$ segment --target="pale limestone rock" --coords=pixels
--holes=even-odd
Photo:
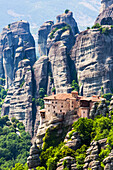
[[[71,26],[73,34],[75,35],[75,34],[79,33],[78,27],[76,22],[74,18],[73,17],[73,13],[70,11],[66,12],[68,13],[64,13],[60,15],[59,15],[55,18],[57,18],[57,23],[59,23],[64,22]]]
[[[54,23],[53,21],[48,21],[46,22],[42,25],[38,31],[38,49],[40,56],[47,55],[47,46],[46,48],[47,44],[47,38],[50,32],[51,32],[51,28]]]
[[[30,60],[31,61],[30,64],[32,66],[36,60],[35,47],[35,43],[33,38],[30,32],[29,27],[29,23],[25,21],[20,21],[10,24],[4,28],[0,36],[0,77],[2,78],[6,78],[6,81],[5,88],[10,88],[8,87],[12,84],[15,77],[15,72],[17,71],[18,67],[18,63],[25,58]]]
[[[100,13],[102,13],[105,9],[106,11],[106,7],[107,8],[113,4],[113,0],[101,0],[101,4]]]
[[[92,29],[81,32],[77,37],[75,45],[74,45],[71,53],[71,57],[75,63],[75,66],[77,70],[77,74],[79,81],[79,85],[82,86],[82,95],[87,96],[91,96],[95,94],[97,95],[101,95],[101,89],[103,86],[104,93],[110,93],[113,86],[113,80],[112,76],[113,68],[113,52],[112,48],[113,38],[113,29],[110,29],[109,27],[108,35],[103,34],[102,35],[98,29]]]
[[[38,166],[40,166],[40,161],[39,156],[40,152],[38,147],[37,146],[35,142],[31,147],[30,150],[30,155],[27,159],[27,162],[29,169],[34,169]]]
[[[32,126],[33,128],[32,110],[32,73],[30,63],[31,62],[27,59],[20,61],[18,65],[18,70],[17,70],[15,75],[15,79],[12,85],[13,86],[10,86],[7,97],[5,98],[4,103],[2,107],[2,116],[7,115],[9,115],[10,120],[13,116],[14,117],[20,121],[25,125],[25,130],[29,132],[31,135],[32,136],[33,131]]]

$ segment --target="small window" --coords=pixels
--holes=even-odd
[[[57,102],[54,103],[57,104]]]
[[[52,104],[54,103],[53,101]]]
[[[85,113],[85,111],[82,112]]]
[[[73,102],[72,103],[73,105]]]
[[[50,105],[47,106],[50,107]]]
[[[59,111],[62,112],[62,110]]]
[[[63,108],[63,105],[60,107]]]
[[[73,104],[72,107],[73,109]]]
[[[47,111],[50,112],[50,110]]]
[[[55,106],[53,106],[53,109],[55,109]]]
[[[55,115],[57,116],[57,112]]]
[[[41,117],[44,118],[45,118],[45,113],[41,113]]]

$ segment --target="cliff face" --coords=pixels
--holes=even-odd
[[[75,69],[73,65],[74,64],[70,64],[71,60],[69,54],[70,51],[75,42],[75,37],[74,35],[79,32],[78,29],[77,24],[73,17],[72,11],[68,11],[68,13],[63,14],[57,17],[57,23],[55,24],[54,25],[52,21],[48,21],[43,24],[40,28],[38,32],[38,38],[39,50],[41,57],[36,63],[34,66],[36,80],[37,90],[37,96],[39,91],[41,87],[45,89],[46,90],[48,95],[50,95],[53,87],[56,89],[56,93],[59,93],[70,92],[71,88],[71,80],[72,82],[71,74],[72,66],[74,70]],[[47,55],[43,58],[42,55]],[[47,57],[47,60],[43,59]]]
[[[79,33],[78,27],[76,22],[74,18],[73,17],[73,13],[70,11],[68,11],[60,15],[58,15],[56,19],[57,19],[57,23],[65,22],[66,23],[71,26],[73,34],[75,35],[75,34]]]
[[[113,71],[113,52],[112,48],[113,40],[112,35],[113,37],[113,29],[111,28],[109,28],[108,34],[101,34],[99,30],[97,29],[92,29],[81,32],[79,36],[77,37],[76,42],[72,50],[71,57],[75,63],[75,64],[77,71],[79,82],[79,84],[81,88],[81,93],[86,96],[90,96],[96,94],[100,94],[103,86],[104,93],[108,93],[111,92],[113,85],[112,73]]]
[[[101,4],[100,13],[102,13],[105,9],[106,11],[106,7],[107,8],[111,5],[113,4],[113,0],[101,0]]]
[[[18,64],[22,59],[26,59],[25,58],[30,60],[30,64],[33,65],[36,60],[35,51],[35,43],[33,38],[31,34],[30,33],[29,27],[29,23],[25,21],[20,21],[18,22],[17,22],[10,24],[3,29],[3,31],[0,36],[0,77],[2,78],[6,78],[6,85],[5,83],[6,88],[10,88],[8,87],[12,84],[14,77],[15,79],[15,73],[18,68]]]
[[[72,32],[67,26],[67,24],[63,23],[58,23],[60,24],[56,24],[53,26],[53,30],[56,29],[56,31],[54,34],[52,39],[51,37],[52,31],[49,35],[49,37],[47,43],[49,50],[49,56],[48,54],[50,65],[50,72],[52,73],[53,81],[53,86],[55,87],[56,91],[56,93],[60,93],[69,92],[71,89],[70,85],[71,83],[71,78],[69,64],[69,56],[68,54],[71,48],[74,44],[75,40]]]
[[[46,48],[47,42],[47,38],[51,30],[51,28],[54,23],[53,21],[48,21],[46,22],[42,25],[38,31],[38,49],[40,56],[47,55],[47,46]]]
[[[95,22],[95,24],[98,23],[101,25],[113,25],[113,5],[112,3],[108,8],[104,8],[106,9],[102,11],[97,18]],[[113,1],[111,2],[113,3]]]
[[[14,117],[20,121],[25,125],[25,130],[30,132],[29,133],[32,135],[33,129],[32,104],[32,96],[33,98],[32,91],[32,73],[30,63],[31,62],[27,59],[20,61],[18,65],[18,69],[15,74],[15,79],[12,85],[10,86],[7,97],[5,99],[4,103],[2,107],[2,115],[7,115],[8,113],[10,120],[13,116]]]

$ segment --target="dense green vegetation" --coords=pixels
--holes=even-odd
[[[79,86],[77,82],[75,81],[77,80],[73,80],[71,85],[72,89],[72,90],[80,92],[79,91]]]
[[[52,39],[54,38],[54,34],[58,29],[56,26],[55,30],[54,28],[50,34],[49,38]]]
[[[107,27],[103,27],[98,23],[95,24],[95,25],[91,27],[91,29],[98,28],[98,30],[99,30],[101,34],[103,34],[107,35],[108,33],[109,28]],[[111,26],[111,28],[112,28],[112,27]],[[88,27],[88,29],[89,29],[89,28]]]
[[[49,132],[49,135],[46,134],[45,138],[47,138],[47,140],[44,139],[44,145],[46,146],[42,151],[40,156],[41,164],[41,165],[44,169],[44,166],[47,170],[52,169],[50,170],[55,170],[57,163],[60,159],[66,156],[70,156],[74,158],[76,161],[78,170],[82,170],[84,164],[84,160],[86,156],[86,150],[89,146],[91,141],[94,140],[96,141],[107,137],[108,147],[105,149],[100,150],[99,157],[99,159],[98,159],[101,163],[102,166],[104,166],[102,162],[105,157],[107,157],[113,147],[113,115],[111,118],[99,116],[100,117],[96,117],[94,120],[85,118],[79,118],[79,120],[73,124],[73,129],[70,133],[70,140],[72,135],[72,134],[77,131],[79,134],[82,140],[82,143],[80,149],[78,149],[75,151],[64,145],[66,144],[59,141],[59,145],[57,141],[57,146],[55,145],[56,139],[54,135],[53,131],[51,131],[52,133]],[[51,142],[52,140],[52,144]]]
[[[35,104],[41,107],[39,108],[42,109],[44,108],[44,99],[43,98],[47,96],[46,93],[45,89],[44,88],[40,88],[39,93],[39,98],[37,99],[34,98],[33,100],[35,100]]]
[[[17,166],[19,166],[21,164],[25,164],[28,156],[29,156],[29,152],[31,144],[30,140],[31,140],[30,134],[25,132],[25,128],[23,124],[14,118],[12,118],[11,122],[9,121],[8,116],[3,116],[5,117],[0,118],[0,170],[7,170],[11,169],[14,165]],[[17,165],[14,164],[17,163],[21,163]],[[13,170],[15,170],[14,168]]]

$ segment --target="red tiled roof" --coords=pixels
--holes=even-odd
[[[62,93],[60,94],[52,95],[44,98],[44,100],[52,100],[57,99],[55,100],[60,100],[73,99],[74,100],[75,99],[72,95],[71,93]],[[80,100],[81,101],[85,100],[86,101],[100,102],[101,100],[101,98],[97,96],[87,97],[82,96],[78,96],[78,97]]]
[[[49,100],[55,100],[53,99],[60,100],[65,100],[69,98],[69,99],[72,98],[72,94],[70,93],[62,93],[60,94],[52,95],[44,98],[45,101],[46,99]]]

